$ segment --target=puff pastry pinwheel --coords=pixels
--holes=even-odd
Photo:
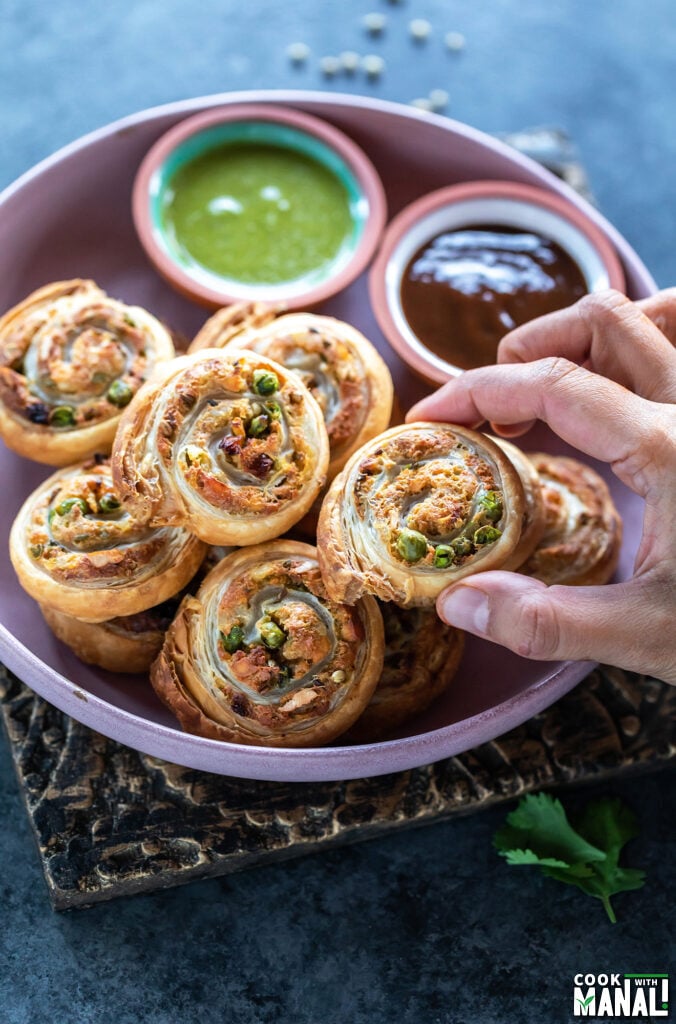
[[[176,594],[191,579],[204,557],[205,545],[186,530],[175,528],[152,528],[135,520],[123,507],[114,487],[109,461],[100,457],[58,471],[41,484],[25,501],[14,522],[10,535],[10,556],[22,587],[40,603],[86,621],[99,622],[145,610]]]
[[[282,539],[269,544],[240,549],[225,558],[205,579],[195,597],[185,597],[167,634],[162,652],[151,668],[151,683],[186,731],[216,739],[254,745],[296,747],[325,744],[346,730],[367,706],[380,675],[383,662],[383,624],[376,600],[367,597],[351,607],[328,600],[313,546]]]
[[[146,673],[161,650],[165,634],[180,604],[180,594],[144,611],[98,623],[86,622],[45,605],[40,606],[45,620],[56,637],[69,646],[82,661],[118,673]]]
[[[233,347],[250,349],[276,361],[299,375],[321,407],[327,427],[331,455],[327,479],[332,479],[355,450],[388,427],[392,416],[393,386],[388,367],[373,345],[355,328],[334,318],[301,312],[278,316],[278,310],[256,304],[220,310],[207,321],[190,346],[190,352],[205,347]]]
[[[305,515],[324,483],[328,461],[328,439],[320,408],[297,376],[271,360],[249,351],[204,350],[175,359],[162,374],[144,386],[123,414],[113,448],[114,480],[125,505],[137,518],[158,525],[183,525],[212,545],[248,545],[279,536]]]
[[[536,549],[520,568],[523,573],[537,578],[548,584],[585,585],[600,585],[608,582],[617,567],[622,537],[622,523],[605,481],[590,467],[572,458],[541,453],[527,453],[539,475],[545,504],[545,531]]]
[[[321,509],[318,528],[318,546],[321,570],[331,599],[351,602],[368,593],[403,606],[431,604],[445,586],[475,572],[502,567],[520,540],[525,514],[525,497],[521,480],[510,460],[492,439],[466,428],[442,423],[414,423],[392,428],[357,451],[331,485]]]
[[[243,334],[262,328],[286,312],[286,307],[282,304],[276,304],[257,301],[250,302],[244,301],[231,304],[216,311],[202,326],[189,347],[189,351],[195,351],[205,348],[221,348]]]
[[[546,522],[544,497],[539,474],[530,459],[514,444],[503,438],[490,436],[506,454],[519,475],[524,490],[525,506],[520,539],[512,554],[500,568],[510,570],[518,569],[537,547],[544,533]]]
[[[93,281],[77,279],[50,284],[36,291],[0,318],[0,435],[12,450],[35,461],[58,466],[68,465],[92,455],[109,452],[121,412],[158,363],[171,359],[175,352],[170,334],[149,312],[109,298]]]
[[[341,740],[358,743],[373,742],[385,736],[428,708],[433,701],[445,691],[456,674],[464,651],[464,632],[443,623],[432,608],[402,608],[392,603],[382,603],[380,607],[384,622],[385,652],[383,670],[374,693],[366,709]]]

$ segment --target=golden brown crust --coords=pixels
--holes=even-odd
[[[151,684],[187,731],[216,739],[253,745],[295,747],[325,744],[347,729],[363,711],[374,690],[383,665],[383,622],[375,600],[368,598],[352,608],[329,601],[317,565],[315,548],[289,540],[238,550],[222,560],[206,578],[195,597],[186,597],[167,633],[163,649],[151,670]]]
[[[166,367],[163,375],[143,387],[124,413],[115,440],[112,458],[114,479],[126,507],[139,519],[158,525],[184,525],[209,544],[249,545],[281,535],[307,512],[324,483],[328,461],[328,440],[320,408],[296,376],[271,360],[248,351],[204,350],[178,358]]]
[[[549,584],[582,585],[598,585],[606,583],[612,577],[618,562],[622,537],[622,523],[605,482],[590,466],[571,458],[540,453],[527,453],[540,477],[545,509],[545,531],[538,546],[519,571]]]
[[[192,578],[204,556],[205,544],[186,530],[174,528],[152,528],[137,521],[124,510],[113,485],[109,460],[99,458],[57,471],[35,490],[24,503],[13,524],[10,536],[10,556],[21,585],[35,599],[69,615],[91,622],[99,622],[145,610],[164,601],[176,593]]]
[[[238,339],[249,331],[260,329],[285,312],[285,306],[255,301],[235,303],[218,310],[206,321],[189,346],[189,352],[195,352],[207,348],[221,348]]]
[[[83,661],[116,673],[131,674],[147,672],[162,648],[165,633],[173,616],[169,611],[175,612],[179,602],[165,602],[162,605],[134,615],[121,617],[100,623],[86,622],[45,605],[40,605],[41,612],[53,633]]]
[[[365,711],[341,740],[356,743],[370,743],[383,738],[429,707],[448,687],[457,672],[464,649],[464,632],[442,623],[434,610],[418,608],[402,609],[392,603],[382,603],[380,609],[383,617],[385,636],[385,654],[383,670],[375,691]]]
[[[510,556],[520,539],[526,499],[517,471],[501,449],[490,438],[466,428],[440,423],[416,423],[392,428],[357,451],[332,484],[322,506],[318,528],[318,546],[321,571],[331,598],[350,603],[366,592],[404,606],[431,604],[444,587],[472,573],[501,567]]]
[[[278,316],[270,306],[263,311],[258,306],[238,307],[237,311],[221,310],[205,324],[190,347],[191,352],[206,346],[246,348],[268,357],[298,374],[320,406],[327,426],[331,455],[328,473],[329,481],[342,468],[351,454],[367,441],[387,428],[391,420],[393,403],[393,386],[388,367],[373,345],[354,327],[334,318],[301,312]]]
[[[501,567],[504,570],[514,570],[519,568],[533,552],[542,538],[545,528],[545,508],[539,474],[529,458],[514,444],[501,437],[490,436],[506,454],[518,472],[524,490],[525,502],[524,517],[520,540],[512,554]]]
[[[77,279],[54,283],[38,289],[0,318],[0,434],[9,448],[26,457],[51,465],[67,465],[100,452],[109,452],[122,409],[159,364],[173,357],[174,351],[170,333],[146,310],[111,299],[92,281]]]

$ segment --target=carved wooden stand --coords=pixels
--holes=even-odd
[[[58,910],[88,905],[118,896],[168,887],[387,833],[393,829],[424,824],[487,807],[537,789],[610,776],[625,771],[656,768],[667,763],[676,753],[676,688],[611,668],[598,669],[561,701],[509,734],[464,754],[411,771],[351,782],[308,784],[267,783],[234,779],[190,770],[133,751],[90,730],[43,701],[15,677],[0,667],[0,700],[17,773],[35,834],[52,904]]]

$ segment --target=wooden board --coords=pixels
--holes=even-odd
[[[262,863],[280,860],[481,809],[534,790],[660,767],[673,758],[676,750],[676,688],[612,668],[601,668],[555,705],[503,737],[464,754],[419,769],[357,781],[310,784],[267,783],[234,779],[190,770],[135,752],[81,725],[35,695],[28,687],[0,666],[0,704],[20,785],[34,830],[52,905],[61,910],[228,873]]]

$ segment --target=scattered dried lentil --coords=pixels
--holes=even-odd
[[[425,41],[430,35],[432,26],[426,19],[418,18],[419,19],[414,19],[409,22],[409,32],[412,38],[417,41]]]
[[[448,50],[456,52],[465,48],[466,43],[465,36],[461,33],[457,31],[451,31],[446,33],[445,38],[445,45]]]
[[[385,15],[379,12],[373,12],[364,16],[362,23],[366,31],[371,35],[376,36],[381,34],[385,28],[387,23],[387,19]]]
[[[294,64],[299,65],[305,63],[310,55],[310,49],[307,44],[300,42],[290,44],[287,48],[286,53],[289,60]]]
[[[416,108],[421,110],[428,111],[432,111],[432,104],[430,99],[426,97],[418,98],[411,101],[411,105]]]
[[[362,61],[362,67],[368,78],[379,78],[385,69],[385,62],[383,58],[378,55],[366,55]]]
[[[360,60],[359,54],[354,51],[343,51],[340,55],[339,59],[343,69],[348,74],[353,74],[358,69]]]
[[[334,56],[325,56],[320,59],[320,70],[325,77],[333,77],[339,72],[341,65],[340,60]]]
[[[448,106],[449,97],[448,93],[445,89],[437,88],[431,90],[429,94],[429,100],[432,110],[439,111],[444,109]]]

